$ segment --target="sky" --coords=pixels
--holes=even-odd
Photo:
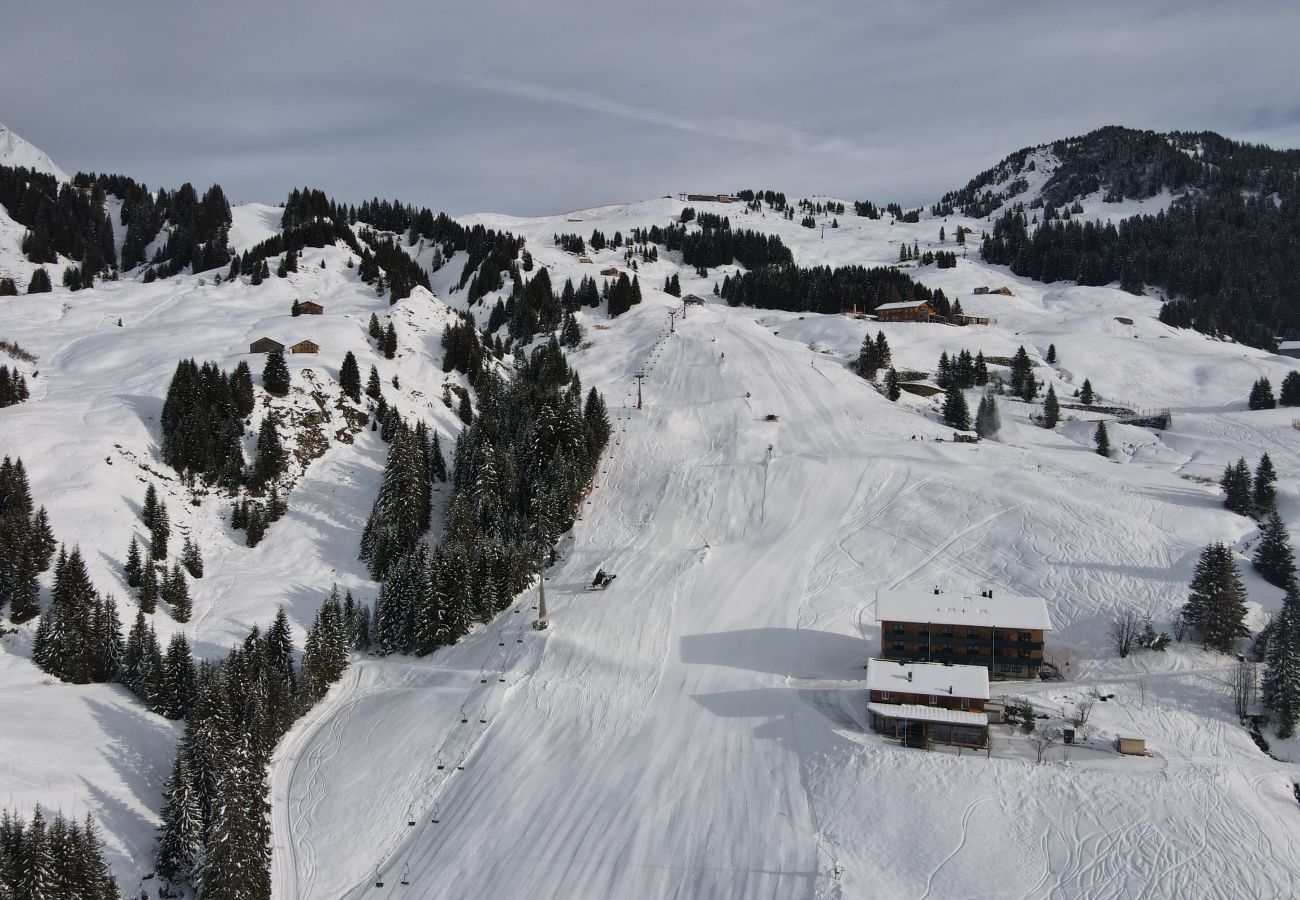
[[[280,202],[293,186],[310,185],[351,203],[376,195],[459,214],[484,211],[536,215],[671,194],[759,188],[915,205],[931,202],[1017,149],[1113,124],[1160,130],[1207,130],[1278,147],[1300,147],[1300,4],[1293,2],[909,0],[573,2],[264,0],[193,3],[151,0],[0,0],[0,121],[48,153],[65,170],[122,172],[155,187],[221,183],[231,201]]]

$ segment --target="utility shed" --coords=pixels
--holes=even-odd
[[[1127,755],[1145,755],[1146,751],[1144,738],[1132,737],[1125,737],[1121,736],[1116,738],[1116,748],[1119,753]]]

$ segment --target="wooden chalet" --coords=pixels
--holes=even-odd
[[[272,351],[282,351],[286,348],[283,344],[268,337],[262,337],[250,344],[250,353],[258,354],[261,353],[268,353]]]
[[[320,304],[313,301],[300,301],[299,306],[300,314],[311,315],[320,315],[324,314],[324,307]]]
[[[291,346],[290,351],[295,354],[302,353],[307,353],[314,354],[319,352],[319,346],[315,343],[309,340],[303,340]]]
[[[976,325],[987,325],[991,323],[989,317],[971,315],[962,313],[952,315],[952,324],[959,326]]]
[[[617,267],[609,267],[600,271],[600,275],[617,278],[623,273]]]
[[[579,256],[578,262],[582,264],[592,264],[592,260],[586,256]]]
[[[1036,597],[1026,597],[985,590],[975,596],[959,593],[945,593],[936,588],[932,591],[910,589],[881,591],[877,597],[876,614],[881,626],[881,658],[898,661],[919,661],[984,667],[994,679],[1036,679],[1043,662],[1044,633],[1053,629],[1044,599]]]
[[[880,305],[873,310],[879,321],[906,322],[920,322],[941,321],[927,300],[889,303]]]
[[[977,748],[986,747],[988,740],[988,718],[984,706],[989,697],[988,671],[984,667],[933,663],[911,663],[871,658],[867,666],[868,709],[870,724],[874,731],[900,740],[909,747],[928,747],[934,743]]]

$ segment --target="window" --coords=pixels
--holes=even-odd
[[[966,632],[967,638],[975,639],[979,638],[979,630],[976,628],[968,628]]]
[[[968,645],[966,648],[966,653],[969,655],[980,655],[980,648],[976,645]]]
[[[1000,631],[995,631],[995,640],[1005,640],[1005,633]]]
[[[895,623],[891,625],[891,633],[897,635],[901,635],[905,633],[904,626],[900,623]]]
[[[918,627],[917,634],[921,636],[929,636],[929,626],[923,625]]]
[[[1031,639],[1031,633],[1023,631],[1019,633],[1019,640],[1022,642],[1029,642]]]
[[[949,643],[944,643],[941,647],[941,653],[946,654],[953,654],[953,645]]]
[[[961,698],[961,709],[965,711],[970,709],[970,699],[966,698]]]
[[[891,702],[893,698],[892,692],[887,691],[883,691],[879,693],[881,702]]]
[[[904,652],[904,645],[902,641],[892,641],[892,650],[900,652]]]
[[[938,696],[934,695],[928,695],[928,701],[929,705],[933,706],[937,706],[939,701]]]
[[[954,636],[955,631],[953,626],[943,626],[942,631],[942,635],[946,637],[950,637]]]
[[[1019,652],[1019,657],[1026,659],[1031,658],[1031,651],[1027,649],[1021,649]]]

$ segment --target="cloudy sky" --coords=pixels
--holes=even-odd
[[[435,0],[273,0],[194,3],[0,0],[0,121],[50,154],[64,169],[123,172],[155,186],[220,182],[232,200],[280,201],[293,185],[309,184],[348,201],[383,195],[456,213],[483,211],[537,214],[685,191],[717,192],[753,186],[915,204],[931,201],[1016,149],[1112,123],[1156,129],[1215,130],[1235,138],[1300,147],[1300,3],[1280,2],[884,0],[768,2],[729,0],[442,2]]]

